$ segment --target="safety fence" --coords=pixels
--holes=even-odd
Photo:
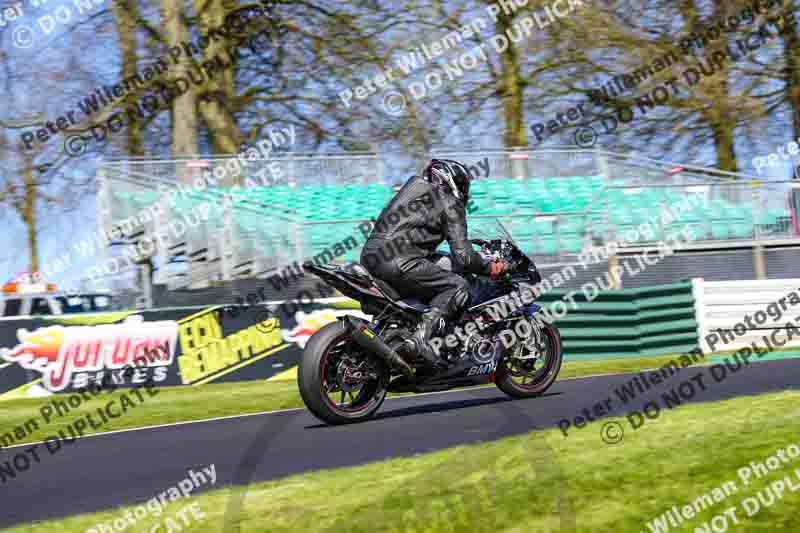
[[[106,177],[135,177],[146,182],[151,181],[153,186],[163,182],[175,184],[192,184],[195,179],[202,178],[215,182],[222,186],[244,185],[247,178],[262,184],[299,186],[332,184],[386,182],[384,161],[373,153],[363,152],[351,152],[344,154],[284,152],[274,152],[267,156],[248,155],[244,157],[196,155],[163,159],[135,158],[98,160],[98,172],[105,172]]]
[[[655,184],[644,187],[626,183],[608,185],[598,192],[591,206],[606,214],[599,222],[608,229],[608,237],[616,238],[647,220],[653,221],[656,231],[647,238],[643,236],[639,242],[659,241],[668,230],[678,226],[691,226],[696,242],[707,243],[727,243],[797,239],[799,235],[795,227],[796,211],[790,204],[791,194],[787,187],[791,182],[776,182],[767,183],[757,182],[678,184]],[[678,218],[666,223],[662,214],[666,209],[686,198],[691,199],[693,205]]]
[[[377,215],[393,195],[386,154],[319,154],[274,153],[268,158],[199,157],[157,161],[135,159],[100,162],[98,173],[98,229],[105,234],[124,225],[126,233],[105,250],[103,260],[143,250],[144,238],[166,228],[187,226],[167,242],[159,241],[143,260],[153,265],[153,282],[171,289],[202,289],[242,279],[264,278],[294,262],[310,260],[345,242],[349,245],[336,261],[357,261],[363,240],[358,225]],[[597,150],[553,149],[545,150],[475,150],[467,152],[436,152],[429,155],[462,160],[476,176],[472,189],[475,210],[469,216],[470,233],[479,232],[498,218],[508,225],[522,249],[542,265],[574,265],[583,251],[613,241],[647,248],[691,225],[696,244],[750,246],[756,251],[760,242],[800,243],[793,191],[789,182],[762,182],[751,176]],[[677,218],[665,216],[669,208],[688,198],[698,200]],[[209,215],[195,225],[185,223],[189,214],[205,206]],[[646,221],[654,231],[636,232]]]
[[[107,263],[131,257],[139,264],[151,264],[154,268],[153,282],[167,285],[170,289],[207,287],[210,282],[258,276],[301,259],[303,243],[302,220],[292,208],[273,201],[269,189],[286,183],[291,175],[281,174],[268,165],[275,163],[275,158],[243,161],[233,158],[214,158],[202,160],[189,159],[153,162],[132,160],[108,162],[101,165],[97,175],[98,234],[108,242],[98,262]],[[259,189],[242,187],[245,180],[263,186]]]

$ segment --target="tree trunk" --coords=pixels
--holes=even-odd
[[[786,66],[785,84],[786,84],[787,97],[792,109],[792,117],[793,139],[800,137],[800,35],[796,19],[792,18],[786,22],[784,41],[784,51]]]
[[[737,172],[738,168],[734,140],[734,134],[737,122],[735,113],[731,104],[734,99],[730,87],[730,62],[723,62],[714,76],[719,80],[717,96],[712,99],[713,106],[709,124],[713,132],[715,149],[719,169],[731,172]],[[714,0],[714,11],[716,19],[722,19],[726,14],[726,0]],[[706,54],[706,62],[710,63],[709,59],[712,55],[711,50],[715,49],[723,52],[728,39],[724,37],[716,47],[709,46],[709,50]]]
[[[37,232],[35,211],[37,191],[35,182],[32,175],[32,170],[29,166],[26,170],[26,178],[24,184],[24,202],[22,214],[22,218],[26,226],[28,247],[29,247],[29,271],[32,273],[39,271],[38,245],[38,232]]]
[[[502,67],[501,73],[500,94],[502,101],[505,128],[504,137],[504,144],[506,148],[523,147],[527,145],[523,117],[523,94],[525,83],[521,75],[519,52],[514,42],[509,42],[508,46],[500,55]],[[506,30],[511,27],[512,19],[507,15],[498,16],[495,26],[497,35],[505,35]]]
[[[234,38],[222,40],[211,40],[204,52],[203,62],[218,57],[227,68],[214,71],[206,86],[207,90],[198,103],[198,108],[207,127],[214,152],[220,154],[233,154],[238,153],[241,141],[235,118],[229,110],[233,107],[235,95],[235,79],[236,69],[235,60],[228,51],[236,45]],[[222,0],[196,0],[194,5],[200,19],[199,30],[201,34],[207,33],[209,29],[223,27],[225,20],[226,11]],[[236,176],[226,176],[227,186],[235,185]]]
[[[177,97],[172,103],[172,150],[174,156],[198,154],[198,125],[196,100],[197,96],[193,85],[189,82],[189,88],[187,92]],[[168,47],[180,46],[189,39],[189,35],[183,18],[182,3],[178,0],[161,0],[161,14],[165,31],[165,42]],[[191,63],[190,59],[185,53],[180,56],[180,62],[170,69],[171,77],[170,84],[176,91],[174,83],[178,77],[188,80],[188,73]],[[183,168],[177,174],[183,178],[179,180],[183,182],[191,182],[191,176],[182,174]]]
[[[122,59],[122,80],[127,79],[137,75],[136,33],[138,14],[138,7],[134,0],[119,0],[113,4],[117,29],[119,36],[119,43]],[[131,155],[144,155],[142,132],[142,124],[135,119],[128,126],[126,130],[126,143],[128,151]],[[126,110],[137,103],[136,93],[132,93],[126,97],[124,106]],[[128,116],[136,116],[134,112]]]
[[[730,172],[738,172],[738,166],[734,144],[734,137],[735,121],[731,120],[732,115],[724,102],[720,101],[715,109],[713,113],[704,113],[705,116],[713,133],[715,150],[719,169]],[[727,83],[722,81],[719,83],[727,89]]]

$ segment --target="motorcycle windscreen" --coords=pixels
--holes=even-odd
[[[508,229],[499,219],[495,218],[495,221],[498,228],[504,239],[511,243],[521,255],[528,259],[529,262],[528,267],[530,277],[533,284],[539,283],[541,280],[541,276],[531,256],[524,252],[517,242],[514,239]]]
[[[522,254],[526,256],[533,263],[531,257],[524,253],[522,249],[512,236],[510,231],[506,227],[499,219],[494,219],[504,239],[512,243],[515,248]]]

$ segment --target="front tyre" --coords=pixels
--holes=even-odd
[[[538,332],[538,336],[529,343],[518,340],[509,353],[500,361],[496,374],[496,384],[498,388],[508,395],[515,398],[528,398],[542,395],[552,384],[556,379],[562,363],[562,349],[560,333],[555,326],[546,323]]]
[[[336,425],[363,421],[371,417],[380,407],[386,397],[388,382],[388,373],[385,365],[378,358],[365,353],[351,338],[349,329],[341,319],[323,327],[311,337],[307,343],[298,368],[298,385],[301,396],[308,409],[323,422]]]

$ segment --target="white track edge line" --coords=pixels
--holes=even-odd
[[[108,431],[89,434],[76,437],[76,439],[94,437],[135,431],[139,431],[184,425],[256,416],[277,414],[295,411],[308,410],[304,407],[293,408],[235,415],[231,415],[198,420],[193,420],[139,427]],[[414,394],[413,397],[459,392],[464,392],[471,389],[462,389],[430,392]],[[48,441],[39,441],[0,447],[0,451],[8,449],[26,446],[33,446],[46,443]],[[399,396],[397,397],[386,398],[386,400],[406,399],[413,396]],[[560,381],[578,379],[582,379],[582,376],[577,378],[568,378]],[[488,388],[489,384],[473,388]],[[588,377],[597,377],[595,376],[585,376]]]
[[[206,419],[185,421],[117,430],[89,434],[76,437],[76,439],[102,436],[130,432],[164,428],[199,423],[256,416],[276,414],[302,410],[308,410],[304,407],[293,408],[236,415],[231,415]],[[413,396],[402,396],[386,398],[386,400],[406,399],[414,397],[467,391],[484,388],[488,388],[493,384],[485,384],[485,385],[453,390],[438,391],[414,394]],[[659,369],[655,368],[653,369],[642,369],[635,371],[612,374],[599,374],[566,378],[555,381],[557,382],[569,381],[599,377],[619,376],[641,372],[654,371]],[[0,451],[8,449],[26,446],[35,446],[40,444],[44,444],[48,441],[39,441],[8,446],[0,447]]]

